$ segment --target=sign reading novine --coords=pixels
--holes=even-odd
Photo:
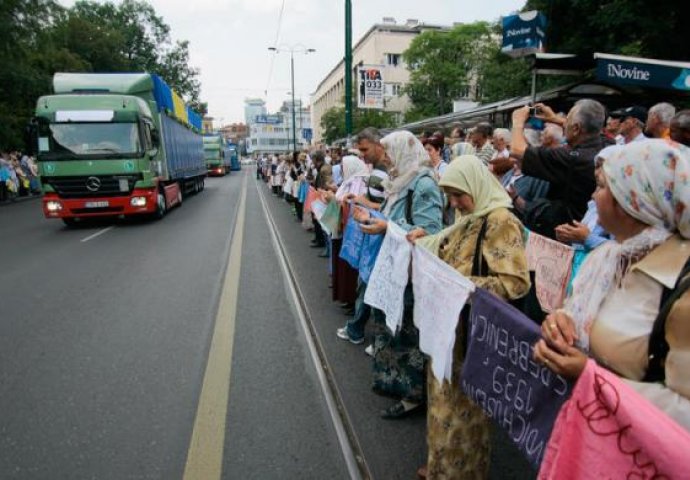
[[[529,54],[543,51],[546,32],[546,17],[538,11],[531,11],[505,17],[502,19],[503,35],[502,52],[514,57],[523,56]]]
[[[634,59],[630,57],[624,57],[611,55],[595,54],[597,61],[597,79],[616,84],[627,84],[657,88],[690,91],[690,64],[685,64],[678,62],[666,62],[643,59]]]

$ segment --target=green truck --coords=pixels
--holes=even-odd
[[[39,97],[31,127],[43,190],[43,210],[46,218],[60,218],[69,226],[87,217],[149,215],[161,218],[171,207],[181,204],[185,194],[203,191],[206,173],[200,117],[158,76],[146,73],[118,74],[56,73],[53,80],[54,95]]]
[[[206,135],[203,137],[204,151],[207,170],[209,176],[224,176],[231,172],[231,157],[226,140],[220,135]]]

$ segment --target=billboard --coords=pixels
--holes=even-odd
[[[358,108],[379,109],[384,109],[384,82],[382,72],[383,67],[379,65],[360,65],[357,70],[359,82],[358,99]]]
[[[255,123],[260,124],[278,124],[282,123],[282,117],[278,115],[267,115],[263,114],[265,115],[257,115],[255,118]]]
[[[519,14],[503,17],[502,23],[503,33],[502,52],[513,57],[518,57],[538,52],[543,52],[546,34],[546,17],[538,11],[530,11]]]

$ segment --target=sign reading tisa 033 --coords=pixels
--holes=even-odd
[[[502,21],[503,35],[502,52],[514,57],[523,56],[532,53],[543,51],[546,32],[546,17],[538,11],[529,11],[517,15],[505,16]]]
[[[671,62],[640,58],[601,54],[597,53],[595,57],[597,61],[597,79],[616,84],[629,84],[657,88],[690,91],[690,63],[678,62]]]

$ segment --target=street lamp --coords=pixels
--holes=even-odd
[[[294,81],[294,54],[295,52],[307,54],[316,52],[316,50],[312,48],[308,48],[300,44],[289,46],[283,45],[276,47],[269,47],[267,49],[276,53],[289,52],[291,60],[291,85],[292,89],[291,93],[292,99],[292,133],[293,153],[297,151],[296,142],[296,137],[295,98],[294,94],[295,90]]]

